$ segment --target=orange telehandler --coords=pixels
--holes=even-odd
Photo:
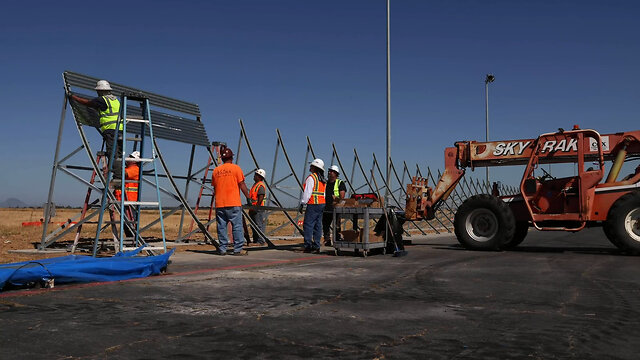
[[[485,142],[467,141],[456,142],[453,147],[445,148],[445,169],[435,188],[428,187],[427,179],[415,177],[407,187],[406,218],[412,220],[433,219],[436,211],[449,196],[464,175],[467,168],[515,165],[527,165],[519,186],[519,194],[506,196],[483,194],[470,197],[459,206],[454,217],[454,226],[457,239],[465,248],[477,250],[495,250],[512,248],[524,241],[530,226],[540,230],[555,230],[575,232],[587,227],[602,226],[607,238],[621,250],[631,253],[640,253],[640,165],[636,169],[636,173],[617,181],[623,162],[640,158],[640,131],[633,131],[602,135],[595,130],[581,129],[576,125],[573,130],[542,134],[536,139]],[[576,176],[554,178],[539,165],[553,163],[573,164]],[[606,161],[614,161],[604,182]],[[541,176],[535,177],[535,170],[541,170]]]

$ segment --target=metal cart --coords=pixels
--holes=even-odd
[[[384,215],[384,208],[358,207],[335,207],[333,210],[333,238],[334,240],[333,245],[336,255],[340,255],[342,250],[350,250],[357,253],[361,252],[365,258],[370,250],[381,248],[381,253],[386,254],[386,241],[380,241],[370,242],[369,236],[370,230],[370,224],[371,216],[380,216]],[[346,219],[345,215],[352,215],[353,230],[361,229],[362,233],[362,242],[346,241],[342,240],[338,242],[337,233],[336,219],[338,214],[343,215],[342,220]],[[359,219],[362,219],[364,223],[362,228],[359,228],[358,223]]]

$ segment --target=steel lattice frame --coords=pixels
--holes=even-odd
[[[260,208],[269,213],[282,212],[288,221],[262,234],[268,239],[281,238],[300,237],[302,230],[299,224],[300,214],[293,216],[289,213],[295,211],[296,207],[285,207],[280,197],[283,196],[296,203],[301,196],[303,187],[303,180],[307,174],[308,164],[311,159],[316,158],[316,152],[309,137],[305,137],[304,161],[301,165],[293,163],[289,151],[286,146],[280,129],[275,129],[276,143],[269,179],[265,179],[265,184],[268,190],[265,199],[266,206]],[[406,200],[406,182],[410,182],[412,175],[406,163],[402,161],[402,170],[400,174],[391,160],[391,181],[385,179],[375,154],[372,154],[372,162],[368,172],[364,167],[357,150],[353,148],[353,159],[350,175],[342,177],[347,187],[347,194],[370,192],[375,193],[376,189],[370,179],[371,173],[376,173],[381,192],[389,187],[392,205],[402,209]],[[487,189],[487,184],[477,181],[464,179],[437,211],[435,219],[424,222],[429,229],[423,227],[423,222],[409,221],[405,225],[405,234],[411,236],[416,234],[425,235],[432,233],[453,232],[453,215],[458,207],[466,198],[482,192],[481,189]],[[235,162],[240,163],[241,154],[248,152],[251,171],[245,171],[245,177],[259,168],[268,168],[260,164],[255,154],[243,120],[239,119],[240,134],[237,143]],[[336,147],[332,142],[330,165],[336,163],[342,174],[347,174],[348,167],[342,159]],[[273,234],[289,226],[293,227],[291,236],[277,236]],[[427,166],[427,176],[433,184],[437,183],[432,170]],[[277,175],[282,161],[284,165],[284,175]],[[415,176],[423,176],[420,167],[416,165]],[[502,186],[501,193],[507,193],[515,189]],[[251,226],[255,230],[255,224],[245,215]],[[246,209],[256,208],[249,206],[242,206]],[[441,176],[438,170],[437,177]],[[270,243],[270,247],[275,247]]]
[[[181,223],[185,211],[189,213],[211,243],[218,249],[218,243],[206,230],[190,208],[186,199],[190,182],[193,176],[192,171],[195,150],[197,146],[204,147],[211,155],[208,138],[200,117],[198,105],[163,96],[111,82],[112,92],[116,97],[124,92],[138,93],[148,98],[151,105],[160,110],[153,110],[154,128],[157,132],[152,141],[164,171],[164,177],[171,183],[171,189],[158,188],[158,190],[178,201],[181,205],[167,210],[163,216],[168,216],[182,210]],[[99,79],[65,70],[63,77],[65,91],[48,196],[45,206],[42,238],[38,249],[44,250],[70,232],[76,230],[100,213],[98,209],[94,210],[77,222],[72,221],[81,217],[82,213],[77,215],[67,224],[48,233],[48,225],[51,218],[57,171],[61,171],[84,184],[99,194],[106,190],[108,198],[115,203],[115,198],[105,185],[105,180],[85,133],[84,126],[96,126],[95,115],[90,108],[76,103],[69,103],[68,96],[72,90],[91,92]],[[156,138],[161,138],[191,144],[191,152],[187,176],[173,176],[162,156]],[[71,104],[74,122],[82,144],[66,156],[60,158],[60,152],[67,108]],[[84,149],[91,166],[68,165],[67,160]],[[95,171],[99,184],[93,184],[71,170],[90,170]],[[183,196],[176,182],[175,178],[187,180]],[[159,221],[159,217],[140,229],[141,233]],[[165,112],[167,111],[183,113],[196,118],[192,119]],[[155,185],[142,176],[142,182]],[[126,108],[135,114],[140,109]],[[88,95],[75,92],[78,96],[88,98]],[[134,127],[130,133],[137,133]]]
[[[146,94],[155,107],[194,116],[196,120],[156,110],[152,114],[155,126],[156,118],[161,119],[160,128],[156,137],[175,140],[171,133],[172,125],[189,127],[177,140],[191,145],[188,167],[186,176],[172,176],[159,150],[158,152],[165,174],[171,185],[169,189],[159,187],[160,191],[179,202],[179,206],[166,210],[165,217],[180,211],[181,215],[177,241],[182,241],[196,232],[203,233],[207,241],[218,247],[217,241],[206,229],[207,224],[200,222],[187,200],[190,186],[211,187],[198,178],[210,165],[194,170],[194,155],[197,148],[204,147],[213,161],[213,167],[218,166],[202,123],[198,106],[193,104],[117,84],[111,83],[115,93],[132,90]],[[75,123],[82,144],[69,154],[61,158],[59,153],[68,102],[65,94],[60,122],[48,199],[45,208],[45,224],[40,248],[45,249],[63,236],[97,215],[94,210],[76,224],[70,224],[47,233],[47,223],[50,219],[50,208],[54,194],[56,174],[59,170],[100,193],[104,187],[104,180],[83,129],[88,123],[86,110],[74,106],[73,111]],[[310,139],[306,137],[305,155],[303,164],[293,164],[280,130],[276,128],[276,143],[269,181],[264,180],[268,191],[265,200],[267,213],[282,212],[289,221],[263,234],[271,247],[276,247],[270,240],[275,233],[288,226],[292,226],[292,237],[299,237],[302,232],[299,222],[301,216],[288,214],[296,209],[284,206],[280,196],[297,201],[301,196],[309,161],[317,156]],[[396,167],[394,162],[390,161],[391,179],[386,179],[374,153],[369,171],[365,170],[357,150],[353,148],[353,159],[348,177],[349,169],[334,144],[331,144],[331,164],[337,163],[347,187],[347,194],[382,191],[388,189],[391,204],[402,209],[406,200],[406,183],[410,182],[412,175],[406,163],[402,162],[401,172]],[[483,182],[464,178],[437,212],[435,219],[423,222],[429,227],[425,229],[422,222],[409,221],[405,225],[405,235],[453,232],[453,215],[460,204],[468,197],[490,190],[490,186]],[[266,167],[260,165],[255,155],[243,121],[239,119],[240,132],[235,162],[239,162],[241,153],[247,152],[253,165],[253,170]],[[91,91],[97,79],[72,72],[64,72],[65,90],[69,92],[72,86]],[[91,163],[91,167],[67,165],[66,161],[84,149]],[[73,172],[74,169],[87,170],[97,170],[98,185],[92,184],[81,176]],[[199,225],[197,229],[184,234],[185,212]],[[285,161],[285,176],[276,176],[281,153]],[[499,191],[503,194],[515,194],[518,189],[500,184]],[[426,176],[433,184],[437,184],[434,174],[428,166]],[[376,190],[369,178],[374,172],[380,188]],[[139,231],[145,231],[158,222],[159,218],[142,227]],[[185,180],[184,190],[180,191],[175,179]],[[421,168],[416,164],[415,176],[424,177]],[[256,226],[245,213],[245,218],[255,231]],[[145,183],[153,185],[149,180],[142,178]],[[245,210],[253,207],[244,205]],[[154,138],[153,145],[158,146]],[[293,182],[289,187],[286,182]]]

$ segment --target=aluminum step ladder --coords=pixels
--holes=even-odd
[[[88,209],[97,205],[98,199],[91,202],[90,201],[93,188],[88,186],[79,221],[81,223],[77,228],[71,250],[71,254],[75,252],[77,248],[81,235],[82,227],[83,227],[82,223],[86,216]],[[114,207],[112,205],[108,207],[115,251],[119,252],[119,241],[117,235],[117,229],[115,225]],[[96,163],[101,171],[106,180],[108,169],[106,154],[104,151],[98,151],[96,158]],[[97,172],[93,169],[89,184],[94,186],[97,175]],[[86,220],[85,224],[93,223]],[[104,228],[99,230],[104,231]],[[104,147],[104,140],[103,142],[103,149]],[[108,223],[105,228],[109,225]]]
[[[142,94],[130,93],[123,93],[120,102],[120,113],[116,125],[117,130],[122,123],[122,133],[117,135],[114,141],[121,141],[121,153],[119,154],[122,178],[118,181],[113,182],[113,167],[118,147],[115,143],[109,156],[108,169],[106,178],[107,188],[102,194],[101,209],[98,221],[98,230],[94,241],[93,256],[97,255],[97,248],[105,210],[109,205],[107,194],[110,189],[119,187],[121,194],[120,201],[114,204],[121,215],[119,223],[119,249],[123,251],[130,250],[146,244],[145,251],[151,252],[159,250],[166,252],[166,240],[162,207],[158,177],[157,164],[158,155],[155,146],[149,99]],[[141,207],[157,209],[159,215],[162,237],[162,246],[149,246],[144,238],[140,236]],[[138,189],[138,199],[134,201],[126,199],[125,183],[131,183],[136,181],[125,179],[125,166],[127,162],[137,162],[139,166],[139,176],[137,181]],[[156,201],[142,201],[143,170],[145,166],[152,167],[154,181]],[[140,104],[142,111],[142,118],[127,117],[127,107],[130,102],[136,102]],[[140,137],[127,138],[127,125],[133,123],[140,123]],[[140,151],[140,158],[127,157],[127,142],[133,142],[133,151]],[[145,158],[145,138],[147,134],[151,139],[151,157]],[[128,224],[132,230],[133,236],[125,237],[124,229]],[[128,218],[127,214],[131,214]]]

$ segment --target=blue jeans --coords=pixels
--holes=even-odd
[[[304,243],[304,247],[308,249],[319,249],[322,235],[322,216],[325,204],[308,204],[306,210],[303,223]]]
[[[244,243],[244,238],[242,222],[242,212],[241,207],[224,207],[216,209],[217,233],[220,244],[220,252],[226,252],[228,243],[227,228],[229,221],[232,225],[232,232],[234,244],[234,252],[238,252],[242,250]]]
[[[266,229],[266,220],[265,222],[266,215],[266,211],[262,210],[257,211],[249,211],[249,216],[257,226],[262,233],[265,233]],[[256,243],[264,243],[265,241],[254,228],[253,233],[253,241]]]

